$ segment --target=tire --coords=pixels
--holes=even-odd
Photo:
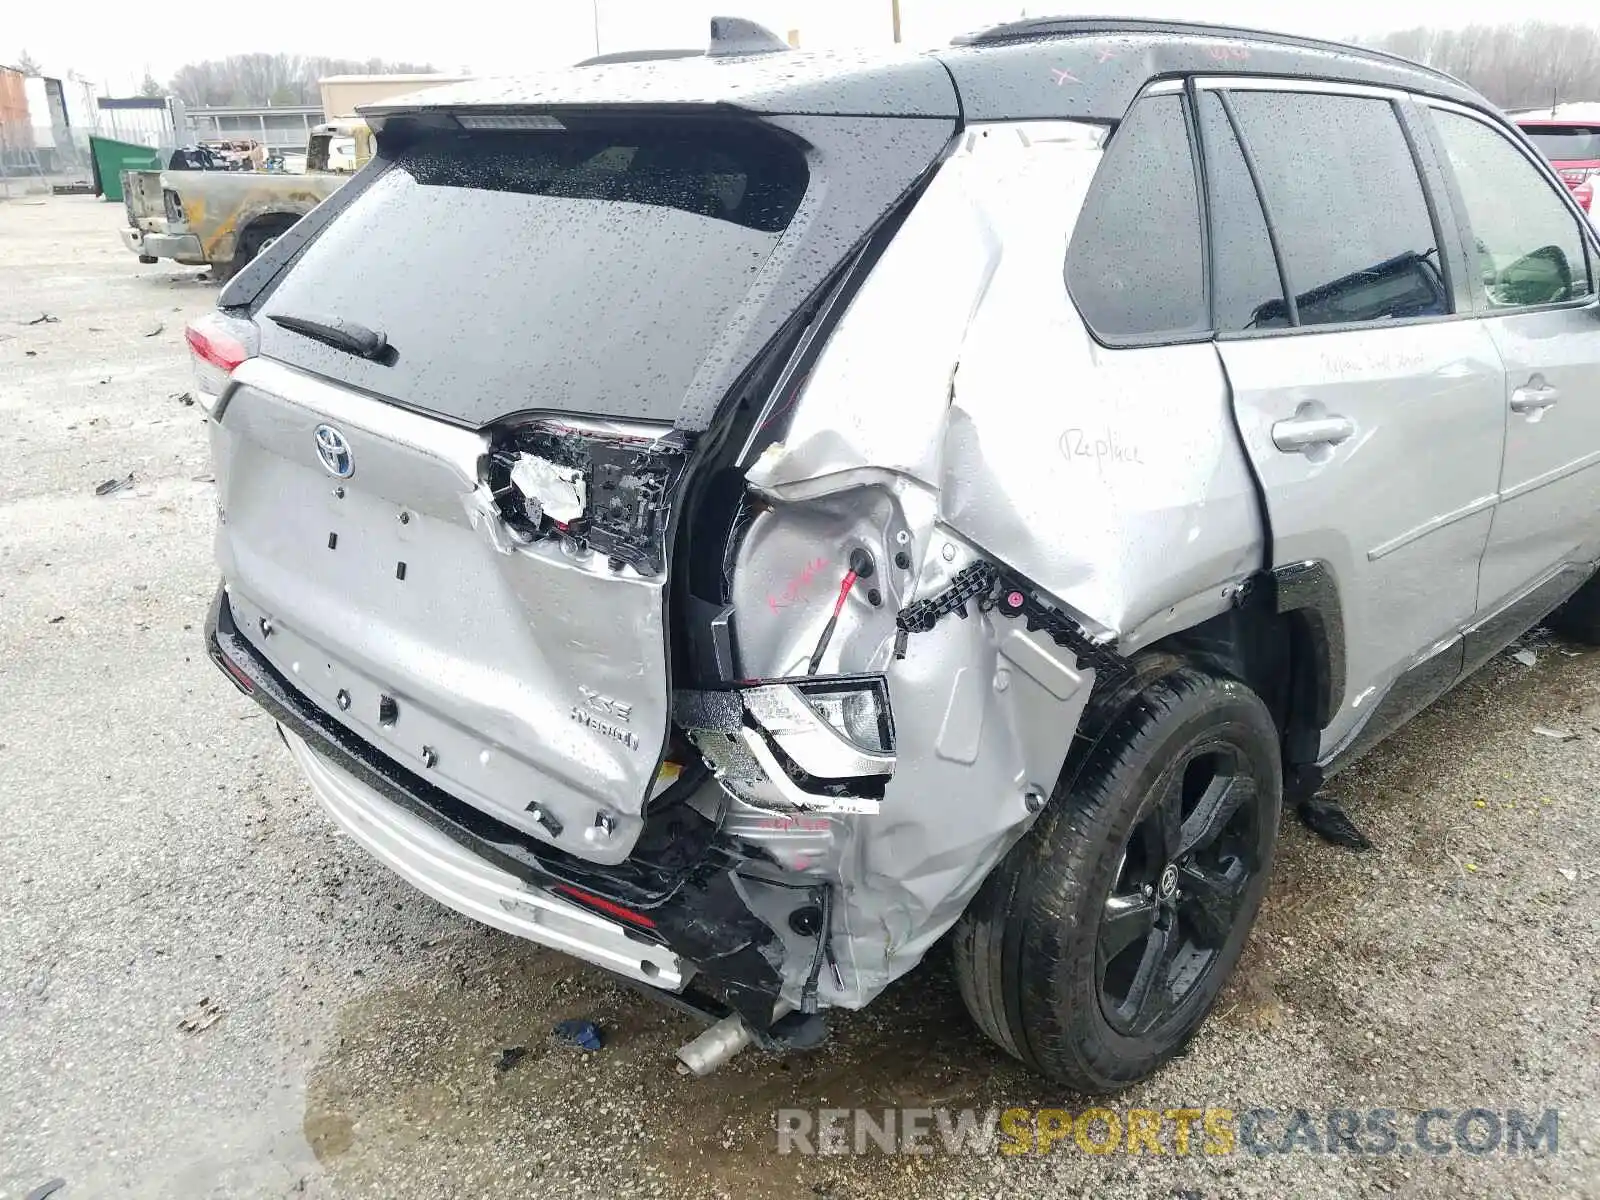
[[[236,243],[234,257],[226,263],[212,263],[211,267],[214,279],[221,283],[227,283],[264,250],[271,246],[289,227],[271,219],[249,227],[240,235]]]
[[[1242,951],[1267,885],[1283,797],[1278,730],[1263,702],[1242,683],[1183,666],[1150,682],[1113,718],[1086,757],[1070,764],[1044,813],[989,877],[957,924],[952,941],[957,981],[966,1006],[985,1035],[1040,1074],[1083,1094],[1118,1091],[1147,1077],[1182,1049],[1211,1009]],[[1170,960],[1164,986],[1141,988],[1142,968]],[[1212,840],[1195,838],[1210,828]]]
[[[1577,591],[1551,613],[1545,623],[1553,630],[1572,641],[1591,646],[1600,645],[1600,574],[1590,577]]]

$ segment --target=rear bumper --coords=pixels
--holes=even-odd
[[[663,990],[679,990],[696,972],[718,981],[729,1004],[758,1029],[770,1023],[782,986],[783,943],[775,931],[750,909],[735,878],[739,861],[691,826],[694,813],[672,816],[659,862],[642,860],[639,851],[626,863],[604,868],[564,856],[452,796],[399,765],[299,694],[237,631],[225,588],[219,588],[204,628],[207,652],[219,669],[275,719],[321,801],[342,827],[410,883],[464,914]],[[583,906],[568,904],[560,895],[573,895]]]
[[[286,742],[320,802],[343,830],[407,882],[456,911],[504,931],[576,957],[641,983],[676,991],[685,984],[691,971],[668,948],[634,937],[621,925],[567,903],[493,866],[312,751],[303,739],[286,732]]]
[[[204,265],[207,261],[199,239],[195,234],[171,234],[152,231],[148,232],[134,228],[125,228],[120,232],[126,248],[141,256],[156,258],[170,258],[189,265]]]

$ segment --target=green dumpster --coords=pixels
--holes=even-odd
[[[124,199],[121,176],[123,171],[157,169],[162,165],[160,152],[147,146],[94,136],[90,140],[95,185],[98,192],[108,200],[120,202]]]

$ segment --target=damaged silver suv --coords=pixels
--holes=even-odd
[[[748,22],[718,19],[707,54],[578,67],[515,83],[472,82],[367,109],[379,152],[366,169],[244,270],[188,336],[210,406],[223,582],[207,632],[215,663],[274,717],[318,797],[342,828],[419,889],[479,920],[602,966],[718,1022],[680,1056],[703,1072],[743,1045],[806,1046],[825,1033],[823,1009],[864,1006],[947,935],[963,997],[982,1032],[1039,1072],[1089,1093],[1126,1086],[1157,1068],[1197,1029],[1239,956],[1266,887],[1281,811],[1550,611],[1576,636],[1600,634],[1600,354],[1594,234],[1549,166],[1484,99],[1451,78],[1369,51],[1239,30],[1141,21],[1025,20],[919,57],[796,53]]]

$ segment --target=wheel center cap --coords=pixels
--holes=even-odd
[[[1160,877],[1158,885],[1158,895],[1161,900],[1168,900],[1173,896],[1177,887],[1178,875],[1175,865],[1168,864],[1164,869]]]

